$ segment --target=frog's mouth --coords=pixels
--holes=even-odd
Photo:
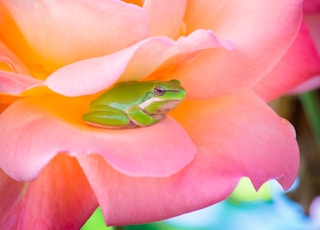
[[[178,89],[166,89],[165,92],[180,92],[180,90]]]

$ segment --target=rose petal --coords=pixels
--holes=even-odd
[[[261,99],[254,94],[250,93],[240,93],[210,100],[199,101],[197,100],[182,104],[173,111],[173,115],[183,126],[188,132],[199,149],[197,155],[201,154],[201,149],[205,148],[207,151],[214,152],[214,160],[223,168],[230,166],[230,171],[236,172],[237,175],[246,176],[251,179],[256,189],[260,187],[267,179],[277,179],[282,185],[286,189],[290,188],[297,175],[299,164],[299,150],[295,136],[295,130],[289,122],[280,117],[266,104]],[[192,119],[186,115],[192,113]],[[194,111],[195,106],[200,109]],[[199,120],[204,122],[198,123]]]
[[[96,58],[88,59],[71,64],[66,66],[59,69],[55,72],[50,75],[45,82],[50,89],[58,93],[68,96],[75,96],[93,94],[107,88],[117,81],[119,77],[124,71],[137,46],[132,47],[108,56]]]
[[[28,69],[19,59],[15,54],[10,51],[8,47],[6,47],[0,40],[0,93],[11,94],[19,94],[26,90],[41,84],[42,81],[32,78]]]
[[[162,35],[170,37],[174,39],[180,35],[181,29],[183,22],[183,18],[185,10],[186,4],[186,0],[167,1],[147,0],[144,3],[143,7],[146,11],[149,17],[150,23],[150,29],[151,27],[150,35],[153,36]]]
[[[316,14],[305,14],[304,16],[304,20],[307,26],[310,33],[311,38],[312,38],[315,45],[317,49],[319,54],[320,54],[320,32],[319,28],[320,22],[320,13]]]
[[[19,203],[24,187],[24,183],[20,183],[7,176],[1,169],[0,172],[0,195],[1,199],[0,206],[0,229],[17,229],[17,223],[18,225],[17,217],[20,210],[20,206]]]
[[[304,8],[304,12],[309,13],[319,13],[320,11],[320,1],[318,0],[304,0],[304,5],[303,3]]]
[[[27,68],[19,59],[15,54],[10,51],[8,47],[6,47],[0,40],[0,69],[6,71],[10,71],[18,73],[27,74],[29,74],[29,70]]]
[[[243,1],[240,5],[238,0],[225,1],[203,0],[201,1],[188,1],[185,19],[187,34],[198,28],[212,29],[219,37],[224,37],[234,42],[236,49],[231,52],[227,52],[224,50],[212,50],[201,54],[192,62],[184,67],[179,74],[179,78],[189,90],[187,91],[190,96],[205,98],[232,93],[247,88],[261,78],[276,64],[286,51],[293,41],[298,31],[302,16],[301,11],[301,0],[285,0],[280,2],[275,0],[271,2],[268,0],[255,0]],[[283,21],[283,12],[287,13]],[[201,81],[198,80],[201,75]]]
[[[135,4],[139,6],[142,6],[144,1],[146,0],[122,0],[125,2]]]
[[[240,94],[206,101],[187,101],[172,112],[188,131],[198,148],[198,152],[194,160],[187,166],[179,172],[169,177],[157,178],[146,177],[140,178],[126,176],[109,167],[99,156],[78,156],[79,162],[87,177],[96,195],[108,225],[123,225],[160,220],[207,206],[225,199],[232,191],[242,176],[249,176],[256,188],[269,179],[278,179],[284,188],[289,188],[296,176],[299,164],[299,153],[294,131],[289,123],[282,120],[258,98],[250,94]]]
[[[0,83],[1,81],[0,87],[0,91],[1,93],[10,94],[19,94],[28,89],[34,88],[34,87],[43,85],[43,82],[39,80],[35,79],[28,75],[14,73],[12,72],[1,71],[0,69]]]
[[[76,160],[66,156],[58,156],[43,170],[37,179],[29,183],[23,200],[21,202],[22,209],[18,217],[20,229],[80,229],[80,228],[90,216],[97,206],[97,201],[80,167]]]
[[[146,128],[115,130],[97,128],[86,125],[81,121],[81,116],[87,111],[88,99],[75,99],[58,96],[45,97],[47,98],[35,97],[21,100],[13,104],[1,114],[0,119],[1,132],[0,137],[0,167],[12,177],[18,180],[30,180],[36,177],[44,166],[58,153],[66,153],[74,156],[86,154],[100,154],[113,167],[126,174],[134,176],[168,176],[178,171],[191,161],[194,157],[196,150],[188,135],[179,124],[169,117],[157,124]]]
[[[301,30],[297,37],[295,41],[284,56],[271,72],[254,86],[253,88],[264,100],[269,101],[285,93],[318,74],[320,74],[320,57],[311,39],[305,24],[302,24]]]
[[[194,57],[196,53],[209,48],[219,48],[232,49],[233,47],[229,41],[217,38],[211,31],[202,30],[198,30],[186,37],[181,37],[177,42],[165,37],[153,37],[142,41],[132,46],[113,54],[97,58],[88,59],[69,65],[58,70],[49,76],[46,83],[51,90],[67,96],[75,96],[93,94],[105,89],[121,78],[120,81],[139,80],[156,70],[161,64],[163,69],[169,69],[168,65],[173,65],[179,62],[186,61]],[[170,62],[164,63],[170,60]]]
[[[40,63],[47,72],[51,72],[56,69],[67,64],[86,58],[104,55],[123,48],[146,37],[149,32],[149,27],[147,17],[143,9],[132,4],[128,4],[121,1],[110,0],[108,1],[99,0],[92,4],[85,0],[77,1],[39,1],[4,1],[0,6],[1,10],[5,12],[3,8],[8,8],[11,15],[6,15],[6,23],[0,23],[1,33],[4,38],[14,50],[22,60],[30,66],[36,66]],[[130,30],[130,36],[126,35]]]
[[[308,91],[310,91],[318,89],[320,85],[320,75],[312,78],[311,79],[304,82],[288,92],[286,93],[291,94],[299,94]]]

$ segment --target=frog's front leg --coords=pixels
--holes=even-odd
[[[130,117],[131,121],[140,126],[148,126],[154,124],[158,122],[162,119],[164,118],[164,116],[159,114],[152,115],[148,114],[142,109],[138,106],[137,105],[132,107],[131,107],[128,112],[128,116]]]
[[[90,112],[87,113],[82,116],[82,119],[87,123],[94,126],[106,128],[126,128],[132,125],[129,118],[126,113],[121,110],[113,108],[113,107],[102,105],[96,105],[92,107],[90,107]]]

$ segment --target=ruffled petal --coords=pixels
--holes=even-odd
[[[143,7],[146,11],[149,17],[150,23],[150,36],[164,35],[172,38],[176,38],[180,35],[181,31],[181,27],[183,26],[183,19],[185,11],[186,5],[186,0],[178,0],[174,1],[166,0],[159,1],[155,0],[145,0]]]
[[[204,0],[200,1],[189,1],[187,7],[185,18],[187,34],[199,28],[210,29],[220,37],[226,38],[234,42],[236,48],[231,53],[224,50],[213,50],[203,53],[196,58],[194,62],[189,63],[179,74],[180,80],[184,82],[185,87],[190,88],[187,94],[205,98],[222,95],[235,92],[249,87],[272,69],[286,51],[293,41],[298,31],[302,16],[301,8],[302,0],[296,0],[273,1],[267,0],[252,0],[241,2],[235,0],[227,1]],[[283,11],[286,14],[283,21]],[[198,79],[201,75],[201,81]]]
[[[320,57],[305,25],[306,24],[302,24],[300,31],[295,41],[284,56],[271,72],[254,86],[253,88],[264,100],[269,101],[291,90],[315,76],[320,74]],[[316,81],[312,81],[314,84],[317,83]],[[315,84],[313,88],[318,87]]]
[[[61,154],[53,160],[41,173],[37,179],[28,184],[23,200],[21,202],[21,211],[18,216],[19,229],[60,229],[64,230],[71,229],[80,229],[81,227],[97,207],[97,201],[80,167],[76,160]]]
[[[30,74],[28,69],[13,52],[0,41],[0,93],[5,94],[19,94],[28,89],[41,85],[41,81],[33,78]]]
[[[67,64],[87,58],[104,55],[126,47],[148,36],[149,32],[149,26],[147,16],[144,10],[140,7],[120,1],[112,0],[107,1],[99,0],[93,4],[85,0],[75,1],[4,1],[0,6],[6,17],[5,23],[0,23],[1,34],[23,61],[33,68],[39,68],[39,64],[47,72],[51,72],[56,69]],[[8,13],[3,9],[8,9]],[[130,36],[127,35],[130,30]]]
[[[198,153],[193,161],[179,172],[169,177],[156,178],[146,177],[140,178],[126,176],[116,171],[109,166],[99,156],[80,156],[78,159],[96,195],[108,225],[123,225],[160,220],[207,206],[220,201],[229,196],[241,177],[246,176],[251,179],[256,188],[269,179],[277,179],[286,190],[291,186],[297,174],[299,163],[299,154],[294,131],[291,125],[280,118],[258,98],[251,94],[240,94],[213,100],[201,101],[187,101],[173,111],[173,116],[177,117],[181,123],[190,134],[198,149]]]
[[[11,94],[15,95],[23,92],[26,90],[39,86],[43,85],[43,82],[34,78],[33,78],[29,75],[19,74],[11,72],[1,71],[0,69],[0,83],[1,81],[0,88],[0,93]]]
[[[17,180],[30,180],[36,177],[39,173],[52,158],[59,153],[66,153],[73,156],[88,154],[99,154],[112,166],[123,173],[133,176],[168,176],[178,171],[191,161],[196,153],[196,149],[188,135],[178,123],[169,117],[157,124],[146,128],[115,130],[97,128],[86,125],[81,121],[81,117],[87,110],[90,98],[69,98],[51,95],[44,98],[40,97],[34,97],[17,101],[1,114],[0,119],[1,132],[0,137],[0,168]]]
[[[142,41],[132,46],[118,52],[106,56],[84,60],[64,67],[58,70],[49,76],[46,82],[49,88],[58,93],[68,96],[75,96],[93,94],[105,89],[117,81],[140,80],[153,72],[158,68],[155,78],[161,78],[162,75],[168,75],[167,71],[172,69],[170,66],[174,67],[181,62],[185,62],[189,59],[193,58],[195,54],[205,49],[214,48],[218,48],[233,49],[233,44],[226,40],[217,38],[211,31],[203,30],[198,30],[186,37],[181,37],[178,41],[174,41],[166,37],[153,37]]]
[[[0,41],[0,70],[7,71],[11,71],[16,73],[25,74],[29,74],[29,70],[27,68],[14,53],[10,51],[10,49],[3,44],[4,43]]]

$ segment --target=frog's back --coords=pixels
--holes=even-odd
[[[147,99],[149,95],[148,94],[152,89],[154,85],[147,82],[139,82],[139,84],[135,81],[125,82],[119,83],[96,99],[90,104],[99,105],[104,105],[125,110],[133,106],[141,103]]]

